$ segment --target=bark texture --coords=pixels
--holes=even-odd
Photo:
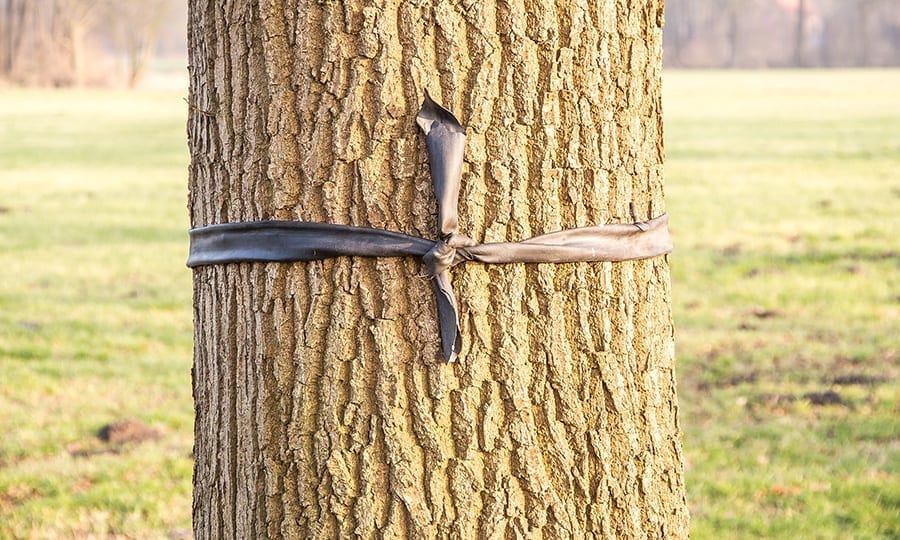
[[[195,430],[194,527],[197,538],[408,537],[501,538],[675,538],[688,536],[675,387],[669,272],[665,258],[623,263],[468,266],[452,269],[466,344],[458,365],[441,364],[435,303],[420,260],[342,258],[308,263],[242,263],[195,269]],[[662,0],[418,0],[299,1],[295,0],[190,0],[190,212],[193,225],[264,219],[297,219],[383,228],[435,238],[436,210],[424,146],[414,120],[426,89],[469,128],[460,205],[460,231],[481,242],[516,240],[566,227],[631,220],[630,202],[643,220],[663,213],[660,75]]]

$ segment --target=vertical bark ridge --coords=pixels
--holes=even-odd
[[[453,269],[466,344],[460,365],[440,365],[432,292],[418,260],[345,258],[311,263],[239,265],[195,270],[195,393],[196,405],[195,530],[198,537],[498,537],[685,536],[686,524],[674,380],[668,269],[664,260],[611,264],[472,266]],[[426,236],[435,235],[435,203],[422,142],[413,120],[426,88],[469,127],[460,210],[461,231],[480,241],[516,240],[561,228],[631,219],[629,203],[645,218],[663,211],[659,73],[661,2],[495,0],[454,2],[263,0],[193,1],[191,7],[191,110],[188,126],[192,149],[190,206],[192,225],[248,219],[299,219],[381,227]]]

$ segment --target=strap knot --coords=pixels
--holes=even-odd
[[[430,275],[435,276],[455,265],[463,261],[472,260],[471,256],[465,248],[476,245],[475,241],[465,235],[457,233],[452,233],[443,236],[443,238],[435,243],[431,249],[422,256],[423,260]]]

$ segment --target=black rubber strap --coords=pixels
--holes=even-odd
[[[469,261],[485,263],[554,263],[596,261],[618,261],[647,258],[669,253],[672,249],[666,214],[645,222],[574,228],[537,236],[520,242],[478,244],[458,232],[457,205],[464,152],[465,130],[451,113],[433,102],[427,94],[416,121],[425,133],[431,172],[439,205],[438,216],[440,239],[436,241],[381,229],[296,221],[266,221],[227,223],[195,228],[190,231],[189,267],[250,261],[286,262],[315,260],[343,256],[389,257],[414,256],[422,258],[434,281],[439,317],[443,356],[448,363],[456,360],[461,348],[457,306],[447,270],[454,265]]]

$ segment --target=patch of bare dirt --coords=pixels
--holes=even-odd
[[[760,319],[780,318],[785,314],[777,309],[769,309],[761,307],[756,307],[750,312],[755,318]]]
[[[66,451],[74,457],[85,458],[105,454],[116,454],[121,452],[123,447],[132,444],[138,444],[160,438],[163,434],[158,430],[138,420],[129,419],[111,423],[103,426],[96,432],[96,438],[74,441],[66,445]]]
[[[832,384],[840,386],[854,385],[867,386],[874,386],[888,382],[889,378],[881,376],[875,376],[857,373],[851,373],[833,377],[829,382]]]
[[[24,503],[32,499],[39,497],[40,493],[34,488],[26,484],[13,484],[7,487],[5,491],[0,492],[0,508],[10,508]]]
[[[139,443],[157,439],[162,435],[159,431],[146,424],[137,420],[128,419],[108,424],[98,430],[97,437],[102,441],[114,445],[123,445],[129,443]]]
[[[804,394],[803,398],[810,402],[812,404],[817,406],[836,405],[844,405],[845,403],[842,397],[836,392],[832,390],[822,392],[812,392]]]
[[[793,394],[767,393],[760,394],[748,402],[749,405],[760,405],[770,408],[782,408],[800,399],[804,400],[815,406],[846,405],[845,401],[840,394],[832,390],[818,392],[808,392],[799,397]]]

